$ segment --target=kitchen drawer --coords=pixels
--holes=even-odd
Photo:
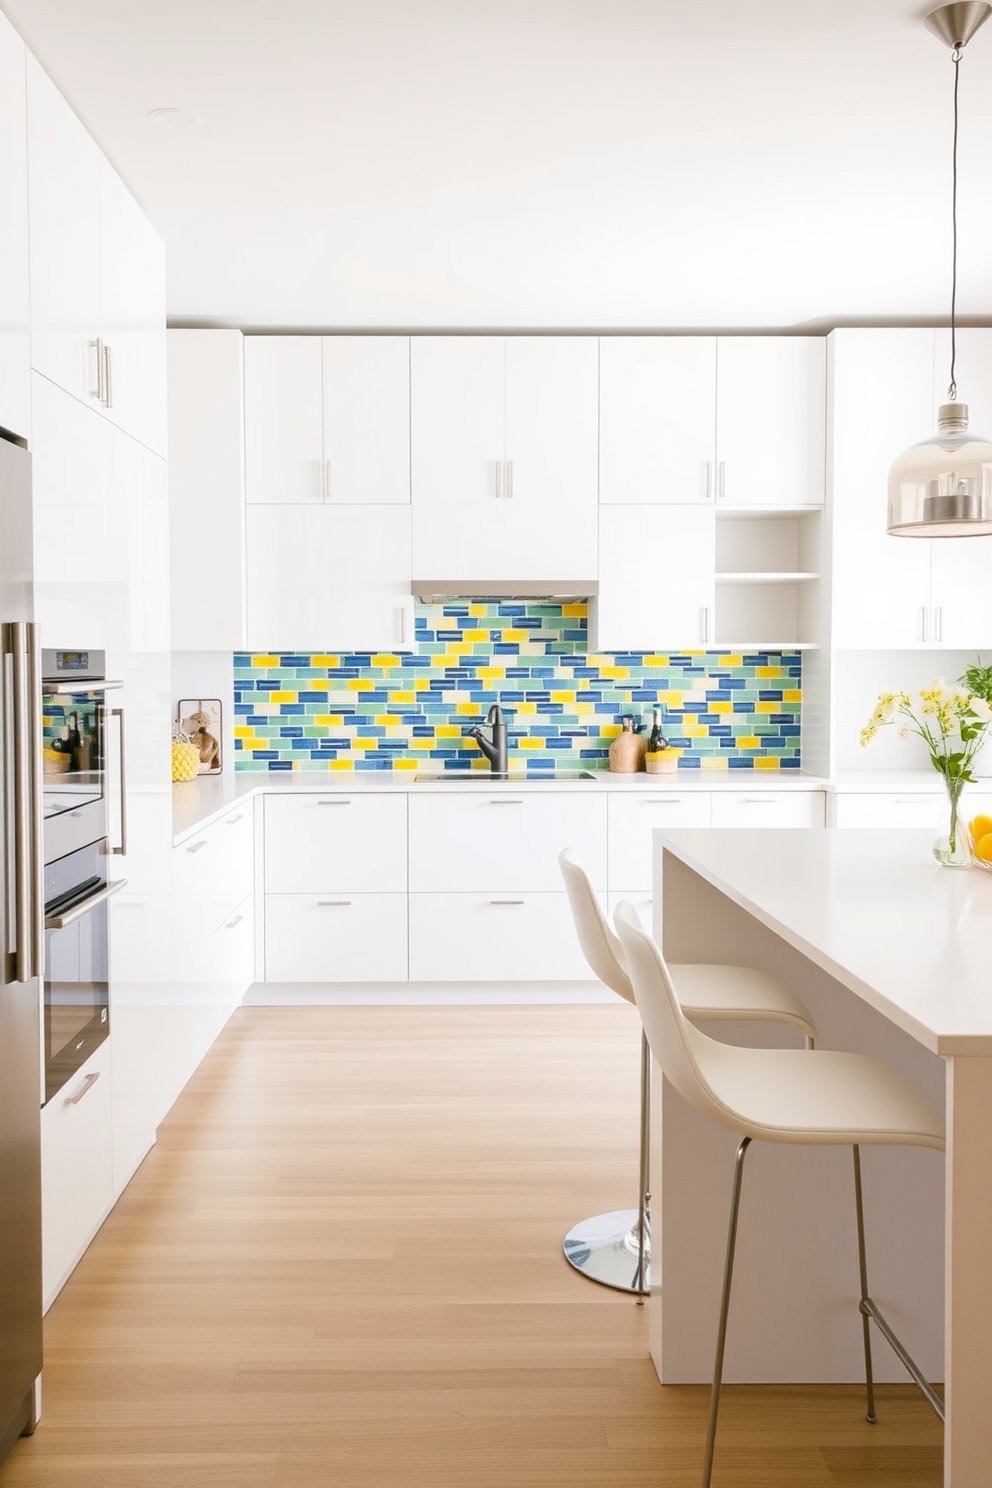
[[[704,791],[681,792],[657,790],[625,794],[612,793],[608,797],[608,877],[611,893],[616,889],[649,888],[652,882],[652,831],[657,828],[708,828],[711,824],[711,795]]]
[[[403,981],[407,980],[407,899],[405,894],[367,894],[325,890],[322,894],[266,894],[265,899],[265,980],[279,982],[348,982]]]
[[[841,828],[901,827],[931,829],[935,832],[947,809],[946,792],[941,788],[932,792],[836,792],[834,799],[834,824]],[[962,814],[967,822],[980,812],[989,813],[992,808],[992,793],[966,790],[962,798]]]
[[[47,1309],[109,1211],[112,1201],[112,1044],[109,1036],[75,1075],[41,1110],[43,1247],[43,1301]]]
[[[755,790],[748,792],[714,792],[712,803],[712,827],[822,827],[824,823],[823,793],[819,791],[780,792]]]
[[[410,895],[410,981],[494,981],[593,980],[579,946],[566,893],[517,892],[477,894],[417,893]]]
[[[519,891],[554,892],[563,889],[557,857],[564,847],[574,847],[597,889],[606,889],[607,802],[603,793],[584,795],[579,791],[531,793],[501,783],[492,789],[463,795],[457,799],[439,794],[410,795],[410,888],[417,892]]]
[[[212,981],[215,1033],[219,1033],[235,1008],[239,1006],[246,991],[254,979],[254,923],[253,896],[249,895],[230,911],[215,928],[211,937],[210,957],[213,975]]]
[[[265,797],[264,810],[265,893],[269,894],[364,893],[404,893],[407,886],[407,806],[404,794],[353,794],[330,792],[310,795]]]
[[[200,831],[174,849],[176,894],[196,896],[217,888],[233,891],[238,901],[253,888],[253,824],[251,803],[246,803]]]

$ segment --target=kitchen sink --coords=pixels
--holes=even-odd
[[[467,771],[435,773],[425,773],[419,772],[414,776],[415,783],[444,784],[454,783],[483,785],[487,786],[497,784],[516,785],[522,783],[532,783],[590,781],[597,779],[593,773],[581,770],[565,770],[552,772],[512,773],[508,778],[498,779],[483,771]]]

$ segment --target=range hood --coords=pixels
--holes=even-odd
[[[491,579],[470,580],[460,579],[412,579],[411,590],[415,598],[428,603],[454,599],[544,600],[563,601],[585,600],[598,595],[599,581],[594,579],[495,580]]]

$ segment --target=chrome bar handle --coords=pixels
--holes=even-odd
[[[919,616],[918,639],[922,642],[926,642],[928,638],[927,609],[924,605],[919,608]]]
[[[494,499],[498,500],[502,499],[502,461],[493,461],[494,487],[493,493]]]
[[[63,1104],[67,1106],[77,1106],[84,1097],[100,1078],[100,1071],[96,1071],[88,1073],[75,1095],[66,1097]]]
[[[705,463],[705,481],[704,498],[707,502],[713,499],[712,478],[712,461],[708,460]]]
[[[104,400],[103,390],[104,367],[101,338],[87,341],[88,350],[95,353],[96,365],[96,387],[90,386],[89,391],[89,396],[102,404]]]
[[[119,846],[111,849],[112,855],[127,855],[127,795],[126,772],[126,743],[125,710],[120,708],[110,710],[110,716],[117,718],[119,722],[120,752],[120,830],[121,840]]]
[[[324,493],[323,498],[325,502],[331,500],[331,485],[332,477],[330,460],[324,460]]]
[[[401,605],[398,610],[398,632],[399,630],[398,642],[401,646],[405,645],[407,641],[407,610],[406,605]]]
[[[490,899],[490,906],[523,906],[527,902],[523,899]]]
[[[721,460],[718,464],[717,493],[717,499],[725,499],[726,493],[726,462]]]
[[[334,900],[318,901],[318,907],[351,907],[352,903],[352,899],[338,899]]]
[[[701,638],[704,643],[709,642],[710,636],[710,607],[702,607],[701,616]]]
[[[32,898],[34,882],[31,846],[32,836],[28,790],[33,776],[30,758],[30,729],[28,723],[27,622],[13,622],[10,627],[12,663],[13,774],[14,880],[15,885],[14,920],[16,942],[15,959],[15,981],[27,982],[35,975],[32,930]]]
[[[44,811],[42,692],[40,626],[29,622],[26,626],[28,655],[28,720],[31,779],[30,800],[32,845],[34,862],[33,873],[32,916],[34,924],[34,939],[35,974],[42,977],[45,963],[44,882]]]
[[[934,641],[938,643],[942,642],[942,606],[935,606],[933,612],[933,627],[934,633],[933,637]]]
[[[112,374],[111,349],[108,343],[103,343],[102,350],[104,369],[104,391],[103,402],[105,407],[109,409],[113,407],[112,384]]]
[[[513,500],[513,464],[512,460],[505,461],[506,471],[506,492],[505,499],[509,500]]]
[[[349,806],[353,803],[350,798],[339,797],[341,798],[323,799],[317,801],[318,807],[323,807],[330,806],[334,807],[341,806]]]

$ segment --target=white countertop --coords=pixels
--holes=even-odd
[[[650,792],[803,791],[824,789],[827,783],[822,777],[791,771],[679,771],[668,774],[589,772],[594,779],[549,779],[512,773],[507,781],[494,781],[485,771],[474,772],[471,780],[452,784],[416,778],[427,771],[293,771],[230,771],[217,776],[200,776],[194,781],[173,786],[173,835],[176,843],[220,816],[235,805],[258,794],[312,792],[325,793],[441,792],[456,795],[512,789],[517,790],[591,793],[595,791]]]
[[[666,848],[739,905],[930,1050],[939,1054],[992,1054],[992,874],[975,867],[954,869],[938,866],[931,855],[932,832],[901,829],[851,831],[815,828],[773,832],[756,829],[675,830],[656,834]]]

